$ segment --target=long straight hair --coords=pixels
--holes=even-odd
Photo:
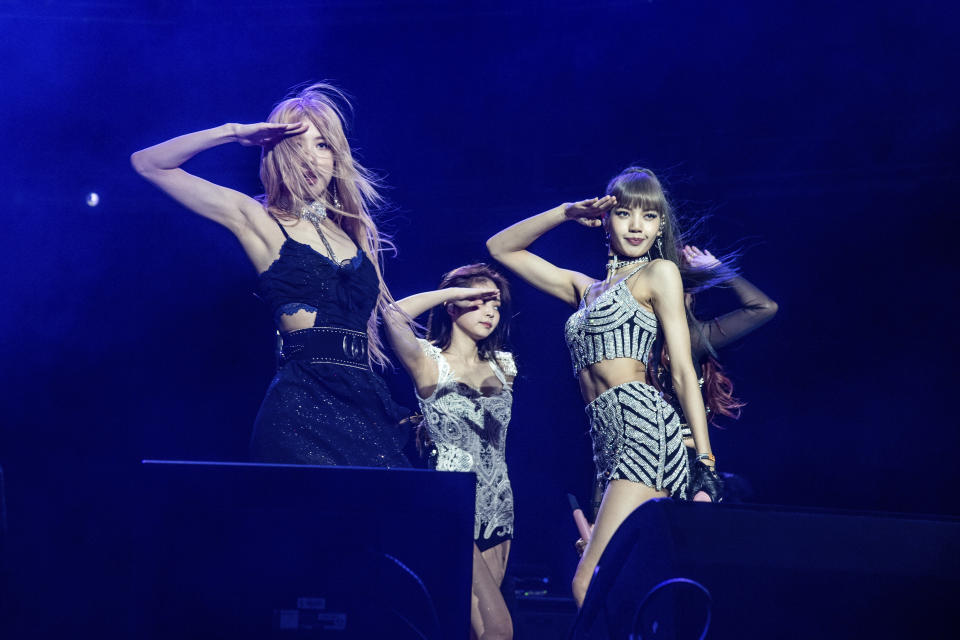
[[[326,208],[330,219],[338,224],[370,258],[378,278],[379,290],[375,308],[367,322],[368,354],[369,362],[384,367],[389,364],[378,330],[379,320],[386,307],[394,301],[383,279],[383,251],[396,249],[390,238],[378,229],[371,212],[383,206],[385,201],[378,191],[379,179],[354,159],[345,132],[343,113],[352,107],[344,93],[329,83],[320,82],[310,85],[277,104],[268,117],[269,122],[311,122],[324,138],[333,155],[333,173],[327,188],[319,189],[310,175],[311,158],[296,136],[285,138],[272,147],[264,147],[261,154],[260,178],[266,192],[260,199],[269,213],[281,220],[293,221],[299,218],[299,212],[311,202],[320,201]]]
[[[670,202],[666,191],[657,177],[651,170],[639,167],[628,167],[608,183],[606,193],[616,197],[618,205],[630,208],[638,207],[645,211],[657,211],[661,218],[661,237],[659,245],[655,242],[648,255],[652,259],[660,258],[671,261],[679,267],[685,292],[693,294],[728,281],[736,275],[736,270],[729,266],[732,256],[725,256],[718,266],[707,268],[693,268],[682,263],[680,249],[686,240],[676,213]],[[737,419],[743,403],[733,395],[733,385],[716,359],[710,357],[703,365],[705,403],[711,414],[712,423],[718,414]],[[668,376],[669,358],[665,352],[665,341],[662,329],[658,323],[657,335],[652,347],[647,366],[647,378],[653,386],[669,395],[673,392]],[[691,309],[687,308],[686,312],[689,327],[698,321],[693,317]]]

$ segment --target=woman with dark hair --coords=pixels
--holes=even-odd
[[[739,340],[772,319],[778,309],[778,304],[739,274],[726,281],[722,288],[731,290],[736,296],[740,304],[739,308],[706,321],[699,320],[694,313],[694,295],[689,293],[685,296],[691,340],[691,352],[693,362],[703,394],[709,422],[714,425],[719,416],[735,419],[739,418],[744,403],[733,395],[733,385],[719,361],[717,350]],[[681,252],[682,264],[694,269],[721,269],[724,265],[707,250],[702,250],[695,246],[685,245]],[[656,375],[657,385],[667,393],[669,402],[674,397],[667,372],[670,365],[669,353],[664,349]],[[692,435],[681,414],[681,428],[688,448],[694,448]]]
[[[681,270],[677,241],[681,234],[659,179],[648,169],[629,168],[610,181],[605,196],[559,206],[515,224],[490,238],[486,244],[492,256],[536,287],[559,298],[578,310],[566,322],[565,333],[590,426],[597,477],[606,486],[594,531],[577,568],[572,587],[577,606],[582,606],[595,567],[605,547],[626,517],[648,499],[670,496],[681,498],[703,489],[719,501],[719,481],[710,444],[705,411],[692,361],[684,301],[684,282],[695,290],[727,278],[710,270]],[[604,229],[608,239],[608,258],[605,277],[600,280],[554,265],[528,251],[527,247],[547,231],[569,220]],[[689,421],[698,456],[691,480],[677,412],[661,396],[646,373],[648,360],[659,357],[658,344],[666,345],[671,355],[670,375],[679,403]]]
[[[687,292],[684,297],[690,334],[691,356],[703,397],[709,424],[716,425],[719,417],[738,419],[744,403],[733,394],[733,384],[719,361],[718,350],[742,338],[772,319],[777,311],[777,303],[740,275],[734,275],[719,288],[731,290],[738,299],[741,307],[706,321],[698,319],[694,312],[695,295]],[[696,449],[693,437],[673,390],[669,373],[670,360],[668,350],[663,349],[657,367],[653,360],[648,361],[648,377],[657,388],[664,392],[665,398],[679,414],[681,430],[692,466],[696,460]],[[704,270],[723,270],[723,264],[711,252],[686,244],[681,251],[681,262],[687,269]],[[724,472],[724,499],[740,500],[744,489],[743,479]],[[603,493],[604,483],[598,481],[594,489],[592,504],[594,518],[598,511]],[[581,553],[587,540],[577,540],[576,547]],[[688,496],[693,499],[705,499],[701,496]]]
[[[455,269],[444,275],[437,290],[412,295],[392,304],[384,316],[387,335],[397,355],[414,382],[423,418],[421,426],[434,447],[431,464],[436,470],[474,472],[477,479],[476,488],[471,626],[474,638],[512,638],[512,621],[500,591],[513,535],[513,496],[505,461],[505,440],[512,407],[512,384],[517,372],[512,355],[504,349],[508,333],[510,293],[506,278],[486,264],[472,264]],[[408,321],[430,310],[427,340],[417,337]]]
[[[384,380],[370,368],[387,362],[377,331],[378,316],[392,299],[382,277],[382,247],[391,245],[378,229],[369,210],[382,203],[373,176],[354,160],[344,131],[342,106],[350,107],[343,94],[330,84],[317,83],[276,105],[265,123],[231,124],[183,135],[132,154],[131,161],[138,173],[189,209],[226,227],[238,239],[258,274],[258,295],[269,305],[282,339],[280,363],[256,419],[251,446],[252,457],[257,461],[330,465],[409,466],[401,450],[399,422],[405,412],[391,399]],[[261,147],[260,176],[266,193],[256,199],[185,172],[181,166],[199,152],[230,142]]]

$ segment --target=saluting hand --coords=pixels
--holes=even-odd
[[[305,122],[285,123],[274,123],[262,122],[253,124],[238,124],[234,126],[234,135],[238,143],[244,146],[252,146],[271,147],[285,138],[301,134],[307,130],[309,125]]]
[[[602,217],[604,213],[616,205],[616,197],[609,195],[598,198],[593,198],[573,203],[569,203],[565,205],[565,213],[566,217],[588,227],[598,227],[602,225]]]
[[[450,292],[450,298],[446,301],[462,308],[468,308],[477,306],[489,300],[499,300],[500,296],[500,290],[494,287],[453,287],[446,290]]]

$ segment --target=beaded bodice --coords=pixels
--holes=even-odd
[[[505,459],[505,440],[512,407],[512,385],[506,379],[517,374],[511,353],[497,351],[490,363],[493,372],[501,384],[501,391],[487,395],[457,380],[441,350],[425,340],[419,340],[421,347],[427,355],[438,363],[438,384],[430,396],[419,399],[426,429],[437,450],[436,470],[475,472],[477,479],[475,537],[488,537],[498,528],[512,532],[513,520],[513,499]]]
[[[618,358],[631,358],[646,363],[657,331],[657,320],[655,314],[641,306],[627,286],[626,281],[646,266],[646,264],[634,270],[619,282],[602,293],[588,305],[585,292],[579,308],[565,323],[565,337],[572,361],[575,377],[584,368],[600,361]]]

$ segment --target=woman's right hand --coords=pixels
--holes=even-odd
[[[301,134],[307,130],[309,125],[305,122],[285,123],[274,123],[263,122],[252,124],[236,124],[233,131],[235,140],[243,146],[251,146],[272,147],[285,138]]]
[[[598,227],[602,225],[602,217],[604,213],[616,205],[616,197],[609,195],[598,198],[593,198],[573,203],[569,203],[564,206],[564,213],[567,218],[589,227]]]
[[[586,538],[578,538],[574,545],[578,555],[582,557],[587,545],[592,537],[593,531],[595,526],[595,522],[589,525],[590,537]]]
[[[447,292],[449,296],[446,302],[455,304],[460,307],[468,307],[491,300],[498,300],[500,296],[500,292],[498,288],[494,287],[451,287],[442,291]]]

